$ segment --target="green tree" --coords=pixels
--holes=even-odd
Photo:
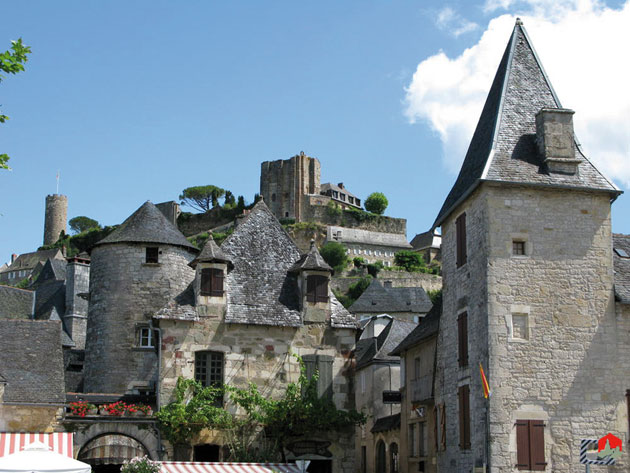
[[[30,47],[24,45],[21,38],[16,41],[11,41],[12,45],[10,50],[0,53],[0,71],[9,74],[16,74],[24,70],[24,64],[28,59],[27,55],[31,53]],[[0,169],[10,169],[7,163],[9,159],[8,154],[0,154]],[[0,112],[0,123],[3,123],[10,118]],[[0,73],[0,82],[4,79],[4,75]]]
[[[405,268],[406,271],[411,272],[421,272],[426,269],[426,266],[423,257],[418,253],[413,251],[407,250],[402,250],[395,253],[394,258],[395,265]]]
[[[331,241],[324,244],[320,250],[320,253],[324,260],[338,273],[342,271],[346,265],[348,260],[346,248],[340,242]]]
[[[205,212],[218,205],[218,199],[224,195],[225,195],[225,189],[212,185],[208,185],[204,186],[195,186],[184,189],[179,197],[182,205],[186,205],[202,212]]]
[[[241,212],[244,210],[246,206],[244,197],[243,195],[239,195],[237,201],[237,209]]]
[[[380,192],[374,192],[368,196],[364,203],[365,209],[371,212],[379,215],[383,214],[388,205],[388,200],[384,194]]]
[[[71,230],[76,234],[92,229],[100,229],[101,227],[98,221],[85,216],[78,216],[73,218],[68,222]]]
[[[228,190],[225,191],[225,196],[224,205],[234,205],[236,202],[236,200],[232,192]]]

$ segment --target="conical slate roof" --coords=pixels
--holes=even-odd
[[[543,108],[557,109],[562,107],[536,54],[521,21],[518,18],[498,69],[457,179],[446,199],[434,223],[434,228],[441,225],[447,216],[483,181],[500,182],[606,191],[616,194],[621,193],[614,184],[602,175],[583,154],[576,139],[575,158],[579,160],[578,172],[573,175],[549,173],[537,149],[535,116]]]
[[[153,203],[147,201],[129,217],[114,231],[103,239],[97,242],[95,246],[106,244],[119,243],[145,243],[166,244],[183,247],[191,250],[198,251],[196,247],[189,242],[184,236],[160,211]]]
[[[200,254],[188,265],[195,269],[199,262],[215,262],[228,263],[228,265],[232,266],[231,260],[220,248],[213,239],[212,235],[210,235],[203,248]]]
[[[295,273],[306,270],[327,271],[332,273],[333,269],[328,265],[316,248],[314,240],[311,240],[311,245],[309,251],[301,256],[299,260],[291,267],[290,272]]]

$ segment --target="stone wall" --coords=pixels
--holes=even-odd
[[[299,365],[292,354],[304,355],[313,354],[333,356],[333,399],[338,408],[354,408],[354,394],[351,380],[353,373],[351,354],[355,340],[355,331],[351,329],[334,329],[322,323],[309,324],[298,328],[265,326],[254,326],[239,324],[226,324],[218,320],[202,317],[199,322],[164,320],[159,321],[162,332],[162,351],[160,397],[162,405],[170,401],[178,377],[194,378],[194,366],[195,352],[210,350],[224,353],[224,383],[245,388],[249,382],[255,383],[264,396],[277,398],[282,396],[289,382],[296,382],[299,376]],[[337,439],[329,449],[333,454],[333,472],[354,472],[354,438],[350,433],[349,440],[335,434],[333,440]],[[203,432],[197,443],[224,443],[220,432]]]
[[[400,234],[406,235],[406,219],[383,216],[372,216],[362,219],[357,216],[355,212],[347,210],[343,210],[339,216],[330,211],[326,204],[323,203],[319,205],[311,205],[305,208],[301,221],[309,221],[318,222],[327,225],[333,225],[351,228],[355,228],[378,232]],[[317,203],[323,199],[330,199],[329,197],[323,196],[316,196]]]
[[[125,393],[132,390],[134,385],[146,384],[149,389],[155,377],[156,354],[154,348],[139,348],[137,331],[141,325],[146,327],[154,314],[186,289],[194,277],[194,270],[187,265],[196,256],[188,249],[160,244],[159,264],[145,264],[145,248],[150,245],[117,243],[97,246],[92,252],[89,313],[88,317],[85,368],[85,392]]]
[[[204,213],[195,214],[187,213],[181,213],[176,221],[177,228],[187,237],[202,233],[223,225],[230,224],[234,221],[234,214],[230,212],[226,212],[222,207],[216,207]]]
[[[46,197],[45,215],[44,232],[43,245],[50,245],[56,243],[59,237],[61,232],[67,233],[67,198],[65,195],[53,194]]]
[[[63,417],[64,407],[56,406],[21,405],[15,404],[5,404],[0,401],[0,432],[37,432],[46,433],[50,432],[63,431],[61,424]]]
[[[64,317],[65,327],[69,330],[69,334],[75,344],[75,349],[84,349],[87,325],[88,305],[87,298],[79,295],[80,294],[86,295],[89,291],[89,285],[90,265],[74,261],[70,261],[67,266],[66,271],[66,313]]]

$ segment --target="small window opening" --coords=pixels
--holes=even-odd
[[[139,339],[138,346],[144,348],[150,348],[154,347],[153,338],[153,332],[150,327],[143,327],[138,330]]]
[[[517,256],[521,256],[525,255],[525,242],[523,241],[513,241],[513,255]]]
[[[146,250],[146,257],[145,262],[148,263],[158,263],[159,261],[159,248],[157,247],[147,247]]]

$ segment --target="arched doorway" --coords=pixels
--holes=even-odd
[[[148,451],[140,442],[133,438],[125,435],[111,433],[99,436],[89,441],[80,451],[78,455],[79,460],[92,465],[92,473],[119,473],[123,462],[138,456],[148,455]]]
[[[390,443],[390,473],[398,473],[399,471],[399,462],[398,447],[396,443],[392,443],[391,445]]]
[[[385,443],[381,440],[379,440],[376,446],[375,470],[376,473],[386,473],[386,450]]]

